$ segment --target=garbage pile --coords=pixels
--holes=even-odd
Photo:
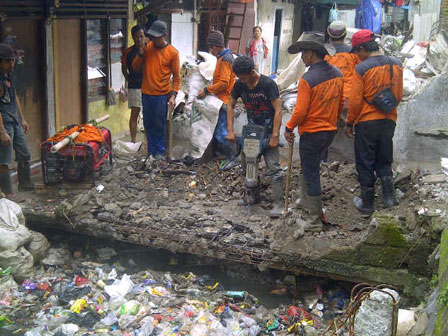
[[[31,266],[27,274],[23,273],[22,265],[13,265],[1,272],[0,333],[30,336],[69,335],[130,335],[134,336],[179,335],[204,336],[209,335],[243,335],[247,336],[266,335],[318,335],[318,330],[323,330],[328,322],[342,313],[348,302],[348,295],[341,289],[324,290],[318,282],[313,285],[315,294],[306,296],[303,304],[282,305],[270,310],[264,307],[255,296],[246,291],[228,291],[218,281],[207,275],[198,276],[191,272],[177,273],[144,269],[132,275],[114,259],[118,252],[110,246],[101,247],[83,237],[84,246],[78,241],[75,248],[64,242],[48,249],[48,241],[44,238],[46,250],[40,249],[39,258],[44,257],[35,269]],[[282,281],[276,280],[276,287],[269,292],[274,295],[283,295],[295,291],[296,281],[294,276],[286,276]],[[19,274],[15,272],[20,271],[20,285],[9,279],[10,274]],[[18,218],[23,218],[19,207],[14,203]],[[40,232],[37,236],[44,237]]]
[[[33,267],[34,263],[42,259],[50,246],[48,241],[41,233],[29,230],[25,225],[25,219],[19,205],[3,197],[0,201],[0,291],[9,288],[17,288],[18,286],[16,282],[33,276],[34,271]]]

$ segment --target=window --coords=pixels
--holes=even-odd
[[[119,91],[121,87],[125,85],[125,79],[121,71],[121,58],[126,46],[126,34],[125,25],[126,21],[122,19],[110,19],[110,44],[111,82],[111,86],[115,92]]]
[[[121,72],[121,57],[126,45],[126,19],[94,19],[90,20],[86,20],[87,59],[88,85],[88,101],[104,99],[109,87],[118,92],[125,84],[125,80]]]
[[[107,74],[107,66],[105,32],[106,30],[105,21],[97,19],[95,20],[87,20],[87,60],[88,82],[88,100],[95,100],[99,98],[105,97],[108,85]]]

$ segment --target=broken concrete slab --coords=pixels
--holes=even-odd
[[[430,184],[446,183],[447,182],[447,178],[445,174],[433,174],[431,175],[423,176],[422,181],[423,179],[423,183]]]

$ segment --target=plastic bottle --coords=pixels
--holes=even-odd
[[[154,321],[153,317],[149,316],[146,317],[141,320],[140,325],[141,323],[141,328],[137,330],[136,329],[135,336],[147,336],[151,335],[151,334],[154,329]]]

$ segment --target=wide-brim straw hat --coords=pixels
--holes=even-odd
[[[336,51],[334,47],[331,44],[325,43],[325,38],[324,34],[320,32],[311,31],[302,33],[298,40],[288,47],[288,52],[291,54],[295,54],[300,52],[304,50],[313,50],[318,52],[322,54],[333,56]]]

